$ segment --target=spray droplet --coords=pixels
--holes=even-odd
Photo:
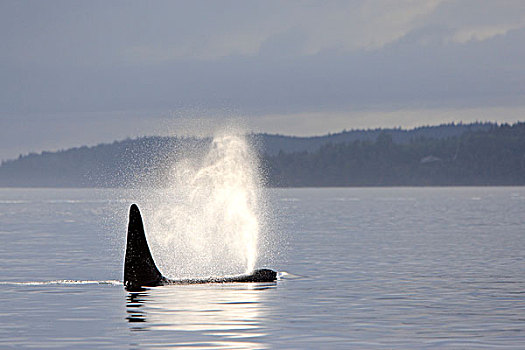
[[[173,278],[229,275],[252,272],[257,261],[258,237],[261,230],[259,216],[262,210],[260,206],[261,184],[256,155],[243,135],[223,133],[214,137],[207,152],[203,155],[199,152],[186,156],[172,167],[169,172],[168,185],[152,195],[149,206],[153,213],[147,231],[152,233],[152,243],[155,259],[165,275]]]

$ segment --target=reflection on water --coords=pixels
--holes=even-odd
[[[148,293],[144,292],[130,292],[127,297],[127,311],[128,315],[126,318],[130,323],[141,322],[146,322],[146,315],[143,310],[144,303],[146,302],[148,297]],[[132,330],[139,330],[146,327],[131,327]]]
[[[265,348],[264,339],[267,334],[264,321],[267,312],[264,300],[268,297],[266,291],[276,288],[276,283],[249,283],[243,284],[234,283],[230,284],[181,285],[156,287],[139,292],[129,292],[126,298],[127,314],[126,316],[132,335],[138,331],[146,331],[155,330],[154,334],[161,332],[171,332],[173,336],[173,345],[204,348]],[[133,339],[139,343],[133,343],[140,346],[140,339]]]

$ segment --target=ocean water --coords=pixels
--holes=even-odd
[[[267,191],[270,225],[265,229],[266,241],[257,264],[279,270],[282,276],[276,283],[173,286],[152,288],[140,293],[127,293],[121,284],[128,207],[132,202],[140,201],[139,194],[123,190],[63,189],[0,189],[0,348],[128,349],[203,348],[260,349],[264,348],[311,349],[525,349],[525,187],[488,188],[391,188],[275,189]]]

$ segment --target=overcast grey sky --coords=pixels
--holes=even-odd
[[[26,152],[58,149],[146,134],[184,134],[208,128],[219,119],[243,117],[245,125],[253,130],[300,135],[320,134],[354,128],[402,126],[408,127],[454,121],[486,121],[512,122],[525,119],[525,0],[441,0],[269,1],[2,1],[0,5],[0,159],[12,158]]]

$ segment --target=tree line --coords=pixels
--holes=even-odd
[[[395,143],[389,133],[381,132],[375,141],[362,141],[358,140],[348,143],[327,143],[315,152],[297,152],[291,153],[281,152],[277,155],[264,157],[264,165],[268,173],[268,183],[272,186],[292,187],[311,186],[434,186],[461,185],[525,185],[525,122],[512,125],[493,126],[489,129],[467,132],[459,136],[440,138],[417,137],[406,143]]]
[[[260,152],[262,172],[266,175],[266,185],[274,187],[371,186],[435,186],[464,185],[525,185],[525,123],[507,124],[474,123],[417,128],[412,130],[392,129],[357,130],[319,137],[307,138],[260,134],[249,136]],[[5,161],[0,165],[0,187],[115,187],[134,186],[164,178],[169,170],[165,164],[172,164],[189,153],[196,154],[205,153],[211,139],[164,137],[142,137],[89,147],[84,146],[56,152],[31,153],[13,160]]]

